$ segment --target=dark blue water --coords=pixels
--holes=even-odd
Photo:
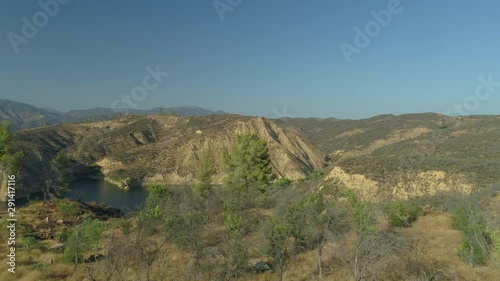
[[[61,195],[62,198],[68,198],[77,200],[81,197],[81,201],[86,202],[94,201],[106,204],[119,209],[126,214],[129,211],[142,209],[148,194],[147,190],[144,188],[138,187],[127,190],[122,189],[115,185],[102,180],[84,179],[75,181],[70,184],[70,191],[67,192]]]

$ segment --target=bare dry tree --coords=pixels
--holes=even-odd
[[[352,224],[354,233],[339,233],[339,244],[337,248],[337,254],[345,266],[348,267],[352,276],[356,281],[365,280],[374,274],[375,270],[381,262],[401,249],[401,239],[394,233],[390,231],[385,231],[377,229],[376,221],[373,210],[373,206],[365,202],[360,201],[352,190],[345,188],[342,193],[347,197],[352,216],[351,226]],[[354,237],[354,242],[348,239]]]
[[[151,280],[151,274],[154,263],[159,257],[162,250],[166,243],[166,239],[160,239],[151,234],[154,234],[155,221],[148,217],[146,214],[141,213],[136,216],[136,227],[129,233],[125,236],[128,242],[128,246],[127,248],[134,257],[136,262],[134,263],[135,271],[139,280],[143,279],[147,281]],[[142,273],[145,276],[141,276]]]

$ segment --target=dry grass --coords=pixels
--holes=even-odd
[[[398,235],[412,242],[408,244],[396,255],[390,256],[375,266],[376,276],[371,276],[376,280],[420,280],[415,272],[411,272],[409,265],[418,265],[424,273],[437,274],[435,280],[499,280],[500,270],[491,262],[485,266],[471,268],[457,256],[457,249],[462,240],[461,233],[451,227],[451,215],[446,213],[431,213],[420,218],[410,227],[396,230]],[[61,253],[52,253],[42,250],[54,244],[55,240],[47,240],[39,243],[42,249],[35,247],[27,251],[20,246],[17,252],[17,271],[15,275],[7,272],[6,259],[2,257],[0,261],[0,280],[25,280],[29,281],[60,280],[85,280],[88,265],[104,271],[108,265],[103,260],[92,264],[81,264],[75,272],[72,265],[63,262]],[[204,249],[201,264],[201,271],[198,276],[198,280],[216,280],[223,274],[228,262],[225,257],[227,244],[224,238],[226,234],[220,214],[215,214],[204,228],[201,239],[205,249],[209,247],[222,255],[208,253]],[[193,254],[181,249],[170,239],[153,266],[152,280],[159,280],[160,268],[164,268],[168,274],[167,280],[192,280]],[[260,260],[273,262],[264,252],[265,238],[260,225],[264,218],[272,216],[274,210],[255,208],[243,211],[245,234],[243,242],[246,248],[249,260],[254,263]],[[352,280],[351,274],[340,256],[341,250],[352,249],[357,237],[353,232],[345,234],[340,240],[328,240],[324,247],[322,256],[323,280]],[[318,270],[317,249],[310,249],[289,257],[285,264],[284,280],[298,281],[318,280]],[[38,202],[18,212],[20,221],[30,222],[30,225],[43,225],[46,216],[53,217],[58,216],[50,209],[56,206],[48,204],[45,210]],[[243,276],[235,280],[254,280],[258,281],[279,280],[278,270],[275,266],[275,271],[258,274],[249,271]],[[121,229],[105,231],[102,241],[103,245],[111,241],[127,241]],[[141,273],[139,268],[130,267],[126,272],[126,280],[138,280],[137,276]],[[493,214],[500,204],[500,196],[496,195],[486,209]],[[153,236],[151,241],[159,242],[165,239],[165,234],[160,228],[158,233]],[[132,264],[139,264],[138,257],[132,254],[122,257]],[[46,264],[47,260],[52,260],[54,264],[36,268],[34,264]],[[0,243],[0,252],[6,252],[6,243]],[[382,219],[378,224],[381,228],[387,228]],[[420,255],[417,263],[414,255],[418,249]],[[0,239],[5,240],[5,233],[2,231]],[[119,220],[114,218],[109,224]],[[36,214],[42,210],[44,214]]]
[[[447,213],[439,213],[422,217],[410,228],[402,230],[402,233],[416,241],[423,243],[422,259],[429,264],[443,264],[450,277],[455,276],[460,276],[459,280],[499,280],[500,270],[494,266],[493,261],[490,261],[487,265],[470,268],[467,263],[460,259],[457,254],[457,250],[462,240],[462,237],[460,232],[452,228],[451,223],[451,215]]]

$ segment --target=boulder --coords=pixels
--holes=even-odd
[[[268,271],[272,269],[269,264],[263,261],[257,261],[259,262],[255,263],[254,268],[257,273],[264,273],[262,272]]]

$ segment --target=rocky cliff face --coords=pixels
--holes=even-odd
[[[350,174],[344,171],[341,167],[335,166],[331,172],[324,179],[323,184],[335,186],[339,188],[348,187],[354,190],[365,200],[375,202],[384,202],[388,200],[406,200],[415,197],[427,195],[433,195],[440,192],[451,191],[468,194],[475,190],[475,185],[468,181],[463,175],[447,173],[443,171],[433,171],[433,170],[422,172],[410,171],[398,174],[395,173],[391,178],[384,181],[378,181],[370,179],[360,174]]]
[[[174,116],[126,117],[111,121],[80,124],[72,124],[21,131],[15,135],[15,147],[25,152],[18,183],[18,191],[24,195],[39,191],[47,178],[52,177],[49,162],[59,154],[68,159],[73,173],[80,175],[99,167],[100,173],[94,174],[126,187],[157,181],[173,184],[193,183],[198,157],[203,149],[211,145],[215,151],[217,173],[214,178],[216,183],[221,183],[224,176],[221,161],[223,151],[233,143],[236,134],[247,131],[254,132],[267,141],[269,149],[273,173],[278,177],[286,177],[294,180],[302,178],[323,164],[324,156],[304,141],[304,136],[278,126],[274,121],[262,118],[227,115],[215,115],[204,117],[184,117]]]
[[[106,176],[112,180],[125,177],[135,181],[139,180],[143,182],[162,181],[173,184],[189,183],[193,182],[194,174],[200,152],[210,145],[215,150],[216,166],[217,173],[214,178],[216,183],[221,183],[223,177],[221,160],[223,151],[233,143],[236,134],[247,131],[254,132],[267,141],[270,153],[271,165],[275,174],[279,177],[286,177],[292,179],[302,178],[310,172],[320,166],[323,160],[322,155],[303,141],[301,137],[279,127],[270,120],[259,118],[226,115],[197,118],[186,118],[171,116],[157,116],[133,122],[110,134],[105,134],[100,146],[98,155],[93,157]]]

